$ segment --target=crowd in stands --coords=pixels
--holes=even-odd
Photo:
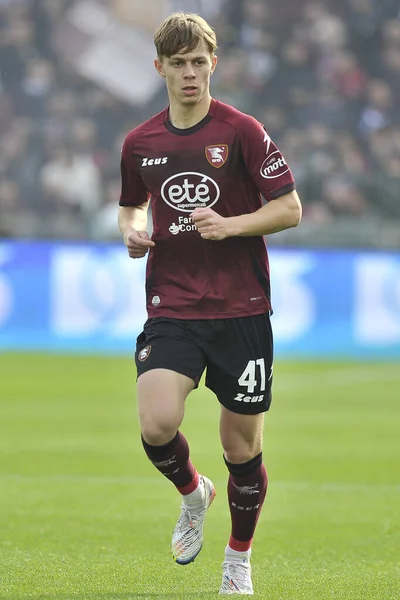
[[[164,8],[196,9],[210,19],[219,37],[219,66],[212,79],[212,92],[215,97],[255,116],[265,125],[291,165],[304,206],[304,223],[334,227],[337,220],[391,222],[400,219],[400,3],[395,0],[200,0],[191,2],[166,2]],[[165,91],[160,87],[146,103],[136,104],[80,73],[60,51],[59,25],[78,0],[0,0],[0,236],[86,239],[113,238],[117,236],[116,220],[119,192],[119,165],[121,144],[126,132],[168,104]],[[135,72],[125,74],[135,83]],[[96,0],[103,5],[112,0]]]

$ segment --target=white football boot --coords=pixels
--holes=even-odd
[[[200,491],[200,501],[193,505],[185,504],[185,496],[181,506],[181,513],[174,530],[172,538],[172,552],[174,560],[181,565],[186,565],[194,561],[202,548],[203,540],[203,528],[205,516],[208,509],[215,497],[216,493],[213,483],[207,478],[200,475],[199,485]]]
[[[222,595],[231,595],[235,594],[250,595],[254,594],[251,576],[251,570],[250,559],[251,551],[244,553],[235,552],[228,548],[227,549],[225,555],[225,560],[222,564],[223,575],[222,576],[222,582],[219,594]]]

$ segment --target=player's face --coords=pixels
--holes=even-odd
[[[211,54],[205,41],[202,39],[196,49],[188,53],[184,50],[170,57],[163,57],[162,61],[156,59],[155,64],[157,70],[166,80],[167,87],[170,98],[175,100],[182,104],[188,105],[197,104],[205,97],[209,97],[209,93],[210,77],[214,70],[217,62],[217,57]]]

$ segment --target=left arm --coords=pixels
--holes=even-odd
[[[300,223],[302,212],[301,203],[297,193],[295,190],[269,202],[255,212],[232,217],[223,217],[209,208],[196,208],[192,213],[191,217],[203,239],[214,240],[222,240],[228,237],[237,236],[260,236],[272,234],[290,228],[295,227]]]
[[[261,236],[266,235],[297,226],[301,219],[302,211],[293,176],[287,162],[262,125],[253,118],[243,114],[235,123],[240,140],[242,154],[246,170],[252,181],[256,190],[267,199],[267,204],[252,212],[232,217],[222,217],[209,208],[196,208],[191,216],[202,238],[212,240],[220,240],[234,236]]]

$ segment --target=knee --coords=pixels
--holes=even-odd
[[[141,433],[143,438],[147,444],[154,446],[160,446],[166,444],[173,439],[177,432],[178,428],[176,424],[165,422],[156,422],[152,420],[142,422],[141,427]]]
[[[257,456],[262,452],[262,443],[249,443],[243,442],[233,445],[227,444],[226,447],[224,445],[224,455],[227,462],[234,464],[242,464],[247,462],[251,460]]]
[[[181,423],[183,416],[181,411],[169,409],[165,406],[163,411],[161,407],[144,407],[141,405],[139,412],[139,417],[142,436],[149,445],[158,446],[164,445],[173,439]]]

